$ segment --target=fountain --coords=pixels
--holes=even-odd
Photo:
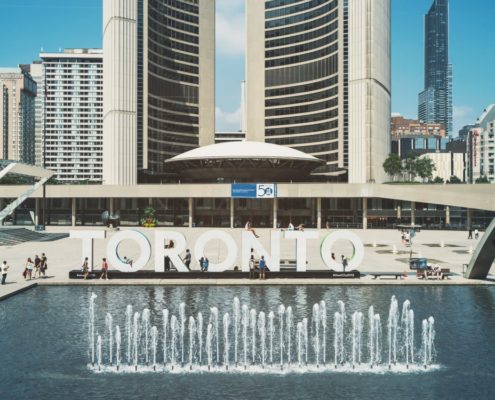
[[[128,365],[131,365],[131,361],[132,337],[132,323],[133,309],[132,305],[128,305],[126,309],[125,330],[125,331],[127,338],[127,361]]]
[[[191,371],[193,367],[194,357],[195,342],[196,334],[196,322],[193,316],[189,316],[189,359],[190,369]]]
[[[105,313],[104,319],[96,319],[96,295],[92,294],[89,300],[88,340],[89,369],[105,372],[160,371],[240,371],[258,372],[265,370],[270,373],[317,371],[385,371],[428,370],[435,366],[435,320],[431,316],[421,320],[421,348],[415,349],[414,313],[409,300],[403,301],[401,314],[396,296],[391,296],[386,329],[386,339],[382,334],[382,321],[374,306],[369,306],[366,316],[359,310],[352,312],[349,324],[347,324],[346,304],[342,301],[332,304],[321,301],[312,305],[310,321],[304,309],[278,304],[274,310],[256,310],[234,298],[232,312],[223,312],[223,318],[219,321],[219,309],[211,306],[206,332],[203,331],[203,315],[201,311],[193,315],[186,308],[184,303],[179,304],[176,315],[170,315],[168,308],[161,310],[162,322],[159,326],[152,325],[152,310],[145,308],[139,313],[132,305],[127,306],[121,320],[110,313]],[[333,366],[326,367],[328,343],[333,343],[333,350],[328,350],[328,356],[333,358]],[[126,348],[122,349],[122,339],[119,322],[125,325],[124,331]],[[327,321],[327,308],[333,309],[333,321]],[[122,351],[128,361],[122,366]],[[98,321],[103,321],[102,326],[98,328]],[[333,331],[329,330],[329,324],[333,324]],[[273,365],[274,357],[279,364]]]
[[[169,313],[168,309],[164,309],[163,311],[162,309],[163,325],[163,362],[165,366],[167,362],[167,350],[168,346],[167,337],[168,329],[169,317]]]
[[[117,325],[115,329],[115,333],[116,353],[116,364],[117,372],[120,368],[121,359],[120,361],[121,344],[121,336],[120,327]]]
[[[148,309],[144,309],[142,315],[142,330],[144,337],[144,347],[145,361],[146,365],[149,365],[149,350],[150,328],[150,310]]]
[[[94,330],[95,326],[95,299],[98,297],[93,292],[90,298],[89,311],[89,316],[88,335],[90,347],[91,361],[92,365],[96,364],[95,363],[95,334]]]
[[[229,331],[230,323],[231,323],[229,314],[225,312],[223,319],[224,341],[224,364],[226,368],[227,371],[229,367],[229,354],[230,348]]]
[[[107,312],[105,319],[106,331],[107,329],[108,335],[108,344],[109,364],[112,365],[113,361],[113,319],[111,314]]]
[[[235,296],[233,303],[233,308],[234,330],[234,362],[237,367],[238,364],[238,338],[240,327],[240,303],[239,299]]]

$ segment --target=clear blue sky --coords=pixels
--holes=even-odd
[[[56,51],[60,48],[73,47],[101,47],[102,0],[0,0],[0,67],[14,66],[21,63],[28,63],[36,59],[41,48],[47,51]],[[456,129],[475,120],[486,106],[495,102],[495,80],[493,74],[495,59],[494,43],[495,27],[493,20],[495,13],[495,2],[491,0],[450,0],[450,56],[454,74],[454,124]],[[417,93],[423,89],[423,17],[433,0],[392,0],[393,86],[393,111],[408,117],[417,117]],[[217,130],[238,129],[240,83],[244,76],[243,0],[217,0]]]

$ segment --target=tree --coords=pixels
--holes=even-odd
[[[413,180],[417,173],[417,168],[416,164],[418,156],[415,152],[410,152],[407,156],[404,162],[404,164],[403,171],[407,173],[408,174],[408,178],[411,182]]]
[[[478,178],[475,181],[476,184],[489,184],[490,182],[490,180],[486,177],[488,176],[482,176]]]
[[[449,180],[448,182],[447,180],[447,183],[452,184],[460,184],[463,182],[456,176],[451,176]]]
[[[400,174],[402,171],[402,163],[400,157],[396,154],[389,154],[389,155],[383,164],[384,171],[389,175],[392,176],[394,181],[395,181],[396,175]]]
[[[438,176],[431,182],[436,184],[440,184],[444,183],[444,179]]]
[[[436,170],[433,160],[426,156],[419,158],[417,158],[414,165],[416,174],[424,180],[427,179],[431,179],[433,175],[433,171]]]

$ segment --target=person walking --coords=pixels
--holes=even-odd
[[[469,228],[468,233],[468,239],[473,239],[473,232],[472,228]]]
[[[40,264],[41,266],[41,260],[38,255],[35,256],[34,265],[34,277],[35,279],[37,274],[39,278],[40,276],[41,278]]]
[[[341,255],[342,264],[343,270],[343,272],[345,272],[348,265],[348,263],[347,258],[343,255]]]
[[[474,238],[477,239],[478,239],[479,235],[479,233],[478,229],[475,229],[474,232]]]
[[[27,280],[31,280],[32,278],[32,272],[34,267],[34,263],[30,257],[27,260],[25,268],[25,272],[26,274],[25,279]]]
[[[1,285],[5,285],[7,274],[7,270],[8,272],[9,267],[6,260],[5,259],[0,267],[0,271],[2,276],[1,279]]]
[[[83,279],[86,280],[89,274],[89,266],[88,257],[85,257],[85,258],[82,265]]]
[[[108,264],[105,257],[104,259],[103,257],[102,262],[101,270],[102,272],[100,278],[101,279],[109,280],[108,279]]]
[[[190,270],[191,258],[191,254],[189,249],[186,249],[186,253],[184,259],[184,263],[187,269]]]
[[[265,272],[266,270],[266,262],[264,258],[264,256],[261,256],[259,263],[260,276],[259,279],[261,280],[265,280],[266,278]]]
[[[43,276],[43,278],[46,278],[47,262],[47,258],[45,254],[46,253],[42,253],[40,265],[40,270]]]

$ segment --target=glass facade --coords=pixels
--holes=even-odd
[[[339,132],[343,131],[339,121],[339,92],[343,84],[340,80],[339,69],[340,46],[339,39],[339,29],[342,25],[345,33],[345,23],[339,26],[339,2],[335,0],[313,0],[304,2],[287,0],[265,0],[265,141],[271,143],[289,146],[324,160],[326,164],[317,171],[322,172],[336,172],[339,168]],[[304,221],[310,225],[312,218],[308,216]]]
[[[434,0],[432,5],[425,17],[425,89],[419,96],[419,106],[418,110],[419,118],[425,122],[440,123],[446,128],[447,134],[451,134],[453,129],[452,122],[452,67],[449,63],[449,4],[448,0]]]
[[[148,50],[147,120],[148,132],[148,167],[146,171],[148,180],[160,179],[166,174],[164,160],[199,146],[199,7],[197,1],[178,0],[148,0],[147,42]],[[143,23],[142,16],[140,20],[139,26]],[[138,122],[138,128],[143,125]]]

